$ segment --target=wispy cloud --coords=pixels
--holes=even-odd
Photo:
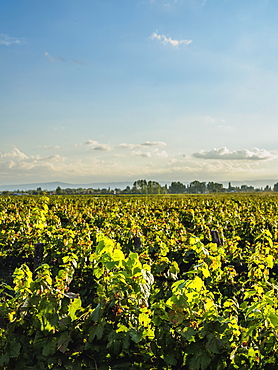
[[[73,63],[80,65],[84,65],[88,63],[87,62],[83,60],[81,60],[73,59]]]
[[[221,128],[223,127],[227,127],[227,123],[225,119],[221,118],[215,118],[210,116],[206,116],[205,118],[204,116],[204,121],[207,125],[208,124],[216,125]]]
[[[164,142],[160,141],[146,141],[140,144],[135,144],[121,143],[119,146],[124,149],[132,149],[136,148],[153,147],[164,146],[168,145]]]
[[[58,61],[65,63],[67,62],[67,59],[65,57],[61,56],[56,57],[56,56],[51,55],[48,51],[44,52],[44,56],[51,62],[53,63],[57,61],[60,62]],[[82,60],[74,59],[71,61],[75,64],[80,65],[85,65],[86,63],[86,61]]]
[[[164,150],[159,150],[159,147],[168,145],[165,142],[161,141],[145,141],[145,142],[138,144],[131,144],[123,143],[119,145],[120,148],[125,149],[136,149],[134,148],[143,149],[136,151],[132,151],[132,155],[144,158],[157,157],[164,158],[168,157],[168,153]],[[148,149],[148,151],[144,150]]]
[[[89,140],[84,144],[90,146],[92,150],[101,151],[110,151],[114,148],[113,147],[107,144],[102,144],[97,141],[91,140]]]
[[[158,146],[164,146],[168,145],[164,142],[160,141],[146,141],[142,143],[141,146],[153,146],[151,147]]]
[[[48,145],[40,145],[40,147],[47,149],[60,149],[60,146],[58,145],[52,145],[54,146]]]
[[[8,46],[14,44],[18,45],[26,43],[26,40],[23,38],[19,38],[13,37],[7,34],[0,34],[0,45],[4,45]]]
[[[44,55],[49,61],[54,62],[55,62],[56,58],[55,58],[48,53],[49,52],[44,52]]]
[[[225,147],[223,147],[218,149],[214,149],[210,151],[203,151],[195,153],[193,153],[193,157],[198,158],[208,159],[227,160],[265,160],[274,158],[277,156],[275,156],[266,150],[264,149],[253,148],[252,150],[244,149],[235,151],[231,151]]]
[[[98,145],[94,147],[93,150],[102,151],[111,151],[112,149],[110,146],[106,145]]]
[[[138,147],[138,144],[131,144],[125,143],[121,143],[119,146],[124,149],[132,149]]]
[[[53,63],[53,62],[57,61],[57,60],[62,62],[66,62],[66,58],[59,56],[61,57],[55,57],[49,54],[51,53],[47,52],[44,52],[44,56],[51,62]]]
[[[154,32],[153,32],[149,39],[158,41],[165,45],[169,44],[175,47],[177,47],[180,45],[188,45],[192,43],[194,41],[185,39],[180,40],[172,39],[171,37],[167,37],[164,35],[159,35],[158,33]]]
[[[37,161],[46,162],[56,162],[65,161],[66,157],[61,156],[57,154],[55,154],[47,157],[39,158],[38,157]]]
[[[164,7],[170,7],[178,2],[178,0],[173,0],[167,1],[161,0],[163,1],[159,0],[150,0],[150,3],[154,4],[157,3],[160,5],[162,5]]]

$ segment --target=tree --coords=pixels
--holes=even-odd
[[[219,192],[223,191],[223,184],[219,183],[209,182],[207,185],[207,190],[210,192]]]
[[[266,187],[264,189],[265,192],[267,192],[271,191],[271,187],[268,185],[266,185]]]
[[[149,181],[147,185],[147,193],[150,194],[160,194],[161,192],[161,187],[159,183],[155,181]]]
[[[146,194],[147,192],[147,181],[145,180],[138,180],[134,182],[132,190],[133,193],[137,193]]]
[[[278,183],[274,184],[273,190],[276,191],[278,191]]]
[[[191,182],[189,187],[188,190],[189,193],[205,193],[206,191],[206,183],[204,182],[199,182],[198,180],[194,180],[196,181]]]
[[[172,182],[170,186],[169,187],[168,192],[172,194],[180,194],[185,193],[186,189],[186,186],[180,182]]]
[[[167,192],[167,188],[163,187],[157,182],[155,181],[151,181],[151,180],[147,182],[146,180],[138,180],[134,182],[132,189],[132,193],[149,194],[166,194]]]
[[[58,186],[56,189],[56,193],[57,195],[61,195],[62,193],[62,189]]]

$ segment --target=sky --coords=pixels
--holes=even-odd
[[[58,181],[73,183],[86,183],[146,180],[191,182],[195,180],[216,182],[278,179],[278,38],[278,5],[276,0],[16,0],[2,0],[0,7],[0,184],[9,184]]]

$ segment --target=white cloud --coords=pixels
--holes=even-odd
[[[253,148],[252,150],[244,149],[235,151],[231,151],[225,147],[223,147],[218,149],[214,149],[210,151],[204,151],[198,152],[193,154],[193,157],[198,158],[209,159],[236,160],[264,160],[271,159],[275,158],[275,156],[266,150],[264,149]]]
[[[122,148],[127,149],[132,149],[137,147],[141,145],[135,144],[120,143],[122,144],[118,145]]]
[[[168,157],[168,153],[165,151],[158,151],[157,149],[156,154],[157,156],[163,158],[167,158]]]
[[[126,149],[130,149],[148,147],[164,146],[168,145],[164,142],[160,141],[146,141],[140,144],[133,144],[121,143],[119,146],[122,148]]]
[[[98,145],[98,142],[93,140],[87,140],[89,141],[85,142],[85,145]]]
[[[39,146],[46,149],[60,149],[60,146],[58,145],[51,146],[49,145],[41,145],[43,146]]]
[[[57,154],[45,156],[35,154],[27,155],[17,148],[5,153],[0,151],[0,175],[3,183],[16,183],[50,181],[65,181],[73,183],[103,181],[123,181],[127,179],[134,181],[139,178],[147,178],[151,179],[189,182],[194,180],[207,181],[216,181],[221,182],[226,181],[267,179],[276,178],[277,174],[276,152],[271,152],[273,160],[266,161],[258,160],[222,160],[221,154],[212,161],[201,160],[193,156],[169,156],[165,151],[155,147],[150,147],[148,151],[140,150],[131,151],[128,156],[117,153],[112,156],[106,156],[102,157],[91,155],[97,151],[92,151],[76,160],[75,155],[71,152],[69,157],[62,156]],[[266,150],[264,157],[269,157]],[[263,150],[257,149],[261,154]]]
[[[106,145],[98,145],[94,147],[93,150],[102,151],[111,151],[112,149],[110,146]]]
[[[14,44],[18,45],[26,43],[25,39],[21,38],[17,38],[10,36],[6,34],[0,34],[0,45],[4,45],[8,46],[12,44]]]
[[[135,156],[139,156],[145,158],[150,158],[152,156],[150,152],[134,151],[131,153]]]
[[[0,158],[10,158],[8,157],[14,158],[18,158],[20,160],[29,158],[25,155],[25,154],[18,149],[19,148],[14,147],[10,152],[4,153],[0,152]]]
[[[142,142],[141,146],[165,146],[168,145],[164,142],[160,141],[155,141],[149,142],[151,141],[147,141],[143,143]]]
[[[149,38],[152,40],[156,40],[164,44],[165,45],[169,44],[175,47],[177,47],[180,45],[188,45],[192,43],[192,40],[187,40],[185,39],[181,40],[177,40],[170,38],[172,37],[167,37],[164,35],[159,35],[158,33],[154,32],[153,32],[151,36]]]
[[[46,177],[46,181],[53,173],[55,177],[56,176],[65,169],[66,158],[56,154],[46,157],[42,157],[38,155],[32,155],[28,156],[19,150],[18,148],[14,147],[11,151],[6,153],[0,152],[0,174],[3,179],[8,179],[11,177],[18,180],[20,182],[24,181],[24,179],[29,179],[32,175],[32,180],[36,181],[36,179],[40,179]]]
[[[85,145],[89,145],[90,146],[92,150],[101,151],[111,151],[113,149],[110,145],[106,144],[102,144],[97,141],[91,140],[87,140],[89,141],[85,142]]]

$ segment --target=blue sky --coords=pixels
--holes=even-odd
[[[0,147],[0,176],[2,184],[13,184],[49,181],[65,181],[73,183],[132,181],[143,178],[161,181],[243,181],[259,179],[277,179],[278,95],[278,4],[274,0],[57,0],[13,0],[0,2],[0,116],[1,124]]]

